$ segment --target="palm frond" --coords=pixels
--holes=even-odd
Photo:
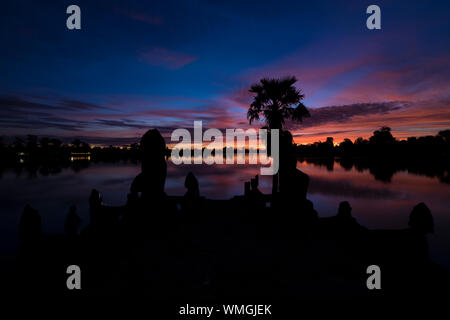
[[[289,76],[280,79],[274,78],[263,78],[258,83],[251,85],[249,92],[254,93],[253,101],[250,106],[247,115],[250,124],[255,120],[259,120],[262,115],[266,123],[271,128],[277,128],[282,129],[285,119],[292,119],[300,122],[304,117],[308,117],[309,113],[307,109],[301,102],[304,98],[304,94],[293,85],[297,82],[296,76]]]

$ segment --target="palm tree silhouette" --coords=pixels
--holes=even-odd
[[[310,116],[309,111],[302,102],[304,94],[293,85],[298,81],[294,75],[279,79],[275,78],[272,79],[266,78],[261,79],[259,83],[252,85],[249,91],[255,94],[253,101],[250,106],[247,115],[250,124],[256,120],[260,120],[261,115],[263,117],[268,129],[277,129],[282,130],[286,119],[291,119],[297,122],[302,122],[303,118]],[[273,178],[272,193],[275,194],[278,190],[278,172]]]

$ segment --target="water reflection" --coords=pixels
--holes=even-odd
[[[414,174],[414,170],[400,171],[396,169],[375,169],[368,164],[355,163],[346,161],[314,160],[299,159],[297,166],[311,177],[308,198],[313,201],[320,217],[335,215],[339,202],[348,200],[353,208],[353,215],[361,224],[370,228],[406,228],[410,210],[417,202],[425,201],[430,208],[436,221],[436,230],[434,235],[430,237],[431,258],[450,267],[450,185],[444,182],[448,172],[439,173],[439,169],[434,170],[426,169],[419,170],[422,175]],[[3,215],[0,229],[1,237],[1,250],[10,250],[17,245],[17,224],[24,206],[28,202],[42,214],[43,232],[54,233],[60,232],[69,206],[75,204],[82,219],[82,226],[88,222],[87,200],[91,189],[96,188],[102,192],[105,203],[111,205],[121,205],[125,203],[127,194],[133,179],[140,171],[140,165],[131,162],[101,163],[82,161],[65,164],[42,167],[28,167],[2,168],[0,184],[0,201]],[[226,199],[244,193],[244,183],[259,172],[260,165],[174,165],[169,161],[165,192],[170,195],[184,195],[184,180],[188,172],[192,171],[199,181],[201,195],[212,199]],[[268,176],[261,176],[259,184],[261,192],[270,193],[272,178]]]

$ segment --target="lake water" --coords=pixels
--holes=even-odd
[[[432,212],[435,222],[435,234],[429,235],[430,245],[430,253],[433,260],[450,268],[450,184],[441,183],[438,179],[409,173],[405,171],[395,173],[390,182],[378,181],[369,170],[358,171],[354,168],[346,169],[336,162],[330,167],[299,161],[296,166],[310,176],[310,184],[308,198],[313,201],[315,207],[321,217],[335,215],[340,201],[348,200],[353,208],[353,216],[363,225],[370,228],[387,228],[391,229],[407,227],[409,213],[414,205],[422,201],[428,205]],[[13,254],[18,242],[17,225],[24,206],[28,203],[39,211],[42,217],[44,233],[61,233],[66,215],[70,205],[75,204],[85,225],[88,221],[88,199],[91,189],[95,188],[101,191],[105,203],[109,205],[124,205],[132,179],[140,172],[140,164],[128,163],[90,163],[88,167],[77,170],[70,168],[61,169],[58,173],[50,174],[40,171],[32,174],[25,170],[5,170],[1,173],[0,186],[0,208],[1,212],[0,235],[0,244],[1,256],[6,257]],[[184,178],[189,171],[193,172],[199,180],[201,194],[212,199],[225,199],[244,193],[244,183],[259,172],[259,167],[248,165],[186,165],[176,166],[169,162],[166,189],[167,195],[183,195],[185,191],[184,186]],[[263,176],[260,180],[260,189],[267,194],[271,192],[271,177]]]

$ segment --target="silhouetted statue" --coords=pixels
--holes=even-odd
[[[341,244],[350,244],[355,245],[359,243],[355,242],[355,237],[363,235],[360,233],[368,230],[359,224],[354,217],[351,216],[352,208],[347,200],[342,202],[340,202],[336,216],[329,217],[321,219],[322,223],[325,228],[326,232],[333,234],[337,241]]]
[[[186,194],[185,192],[185,197],[192,198],[190,199],[195,199],[200,197],[199,185],[198,181],[192,172],[189,172],[186,177],[184,185],[187,190]]]
[[[72,237],[78,235],[79,230],[81,222],[81,218],[78,215],[76,211],[77,209],[75,205],[72,205],[69,210],[64,226],[64,230],[67,235]]]
[[[132,195],[142,194],[141,197],[145,199],[157,199],[164,195],[164,187],[167,174],[167,166],[165,158],[166,146],[164,139],[156,128],[146,132],[141,139],[140,148],[142,162],[141,167],[142,170],[140,174],[136,176],[132,183],[130,190]]]
[[[350,232],[355,232],[360,231],[365,228],[361,227],[354,217],[351,216],[352,208],[347,200],[342,202],[340,202],[337,214],[335,217],[336,218],[337,226],[340,230],[341,231]]]
[[[184,196],[184,200],[182,204],[182,209],[185,211],[191,211],[200,209],[201,205],[200,193],[199,188],[199,184],[197,179],[192,172],[189,172],[186,177],[184,185],[187,190]]]
[[[338,212],[336,216],[337,217],[342,221],[349,221],[352,219],[354,219],[351,214],[352,208],[349,203],[348,201],[344,201],[339,204]]]
[[[421,260],[423,261],[428,259],[428,242],[426,236],[427,233],[434,233],[434,221],[431,212],[424,202],[422,202],[414,206],[410,214],[408,223],[409,227],[409,236],[408,245],[409,251],[405,252],[409,257],[409,259],[416,260]]]
[[[244,181],[244,196],[248,196],[250,194],[251,186],[250,181],[246,181],[245,183]]]
[[[45,254],[48,252],[46,244],[45,236],[42,232],[41,215],[27,203],[19,220],[19,234],[20,238],[19,249],[19,257],[17,266],[14,269],[15,274],[14,285],[20,287],[20,296],[30,294],[36,297],[36,294],[41,294],[43,288],[50,291],[52,287],[49,275],[50,265],[49,261],[55,256]],[[7,279],[3,273],[3,284]],[[34,272],[29,272],[31,267]],[[39,274],[38,278],[35,274]]]
[[[305,200],[303,208],[304,215],[310,222],[314,222],[315,221],[318,219],[318,214],[314,207],[314,206],[313,202],[309,200]]]
[[[250,209],[255,210],[264,209],[265,207],[265,203],[264,201],[262,192],[258,189],[259,185],[259,177],[257,174],[255,177],[251,179],[249,183],[246,183],[246,187],[250,190],[246,190],[246,194],[247,204],[248,205]],[[257,212],[260,213],[262,212]]]
[[[158,238],[158,241],[174,241],[173,236],[171,239],[171,233],[176,231],[179,222],[173,216],[178,210],[176,204],[168,198],[164,190],[167,173],[166,154],[166,143],[158,130],[153,129],[147,131],[143,136],[140,143],[141,163],[141,172],[136,176],[131,185],[124,219],[129,236],[133,238],[144,238],[149,237]]]
[[[410,214],[409,219],[408,225],[409,225],[411,229],[419,233],[425,234],[434,232],[434,221],[431,212],[425,203],[421,202],[414,207]]]
[[[297,168],[297,159],[293,151],[293,139],[291,133],[288,131],[283,131],[281,135],[280,148],[280,166],[279,170],[280,174],[280,191],[284,201],[293,201],[297,202],[306,200],[308,186],[309,184],[309,176]]]
[[[370,230],[367,245],[368,251],[371,254],[366,257],[367,261],[374,261],[384,267],[385,273],[385,288],[393,290],[404,290],[407,294],[428,286],[429,276],[433,276],[430,268],[435,268],[429,263],[427,233],[433,232],[434,225],[431,213],[427,206],[423,203],[419,203],[412,209],[409,219],[409,228],[398,230]]]
[[[101,214],[103,204],[103,200],[101,195],[98,190],[94,189],[91,192],[89,199],[90,220],[90,224],[93,225],[97,225],[101,223],[101,218],[102,212]]]
[[[259,177],[257,174],[254,179],[253,177],[250,182],[251,190],[253,192],[258,194],[262,194],[259,190],[258,188],[259,184]]]
[[[22,243],[31,243],[37,241],[39,241],[42,235],[41,217],[37,210],[33,209],[28,203],[24,209],[21,217],[19,223],[19,233],[20,239]]]

